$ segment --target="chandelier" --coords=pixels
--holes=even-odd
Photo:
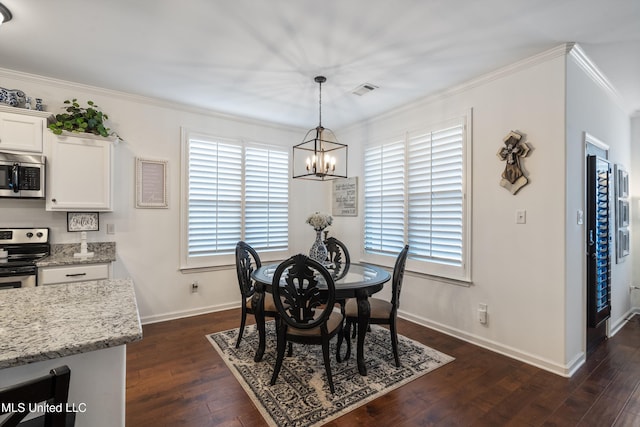
[[[308,131],[303,141],[293,147],[293,178],[298,178],[316,180],[321,181],[347,177],[347,166],[348,148],[346,144],[339,143],[332,130],[322,127],[322,83],[326,82],[325,76],[318,76],[313,79],[319,84],[319,123],[317,127]]]

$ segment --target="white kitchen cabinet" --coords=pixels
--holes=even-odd
[[[108,138],[87,134],[64,133],[58,136],[48,132],[45,142],[45,154],[47,158],[47,181],[46,210],[53,211],[113,211],[113,153],[117,138]]]
[[[32,152],[43,153],[43,135],[48,123],[48,118],[52,116],[49,112],[21,109],[0,105],[0,151],[19,152]]]
[[[44,267],[39,268],[38,286],[53,284],[85,281],[100,280],[110,278],[110,263],[98,263],[96,264],[87,264]]]

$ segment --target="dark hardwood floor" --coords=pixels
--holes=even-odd
[[[636,316],[615,336],[598,347],[590,356],[586,364],[571,378],[567,379],[403,320],[399,320],[399,333],[453,356],[455,361],[377,399],[328,424],[332,426],[560,426],[640,426],[640,317]],[[205,334],[225,330],[239,326],[240,309],[143,326],[144,336],[142,341],[128,345],[127,356],[126,424],[130,427],[160,426],[262,426],[266,424],[256,408],[206,338]]]

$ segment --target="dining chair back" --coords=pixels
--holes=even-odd
[[[400,367],[400,363],[398,351],[397,323],[397,312],[400,305],[400,296],[409,248],[406,244],[397,257],[395,263],[392,278],[392,296],[391,301],[388,301],[376,298],[369,298],[368,301],[370,305],[370,313],[369,324],[384,324],[389,325],[394,359],[396,366]],[[358,308],[356,299],[350,299],[346,301],[344,313],[346,317],[345,327],[343,336],[347,342],[347,351],[344,360],[348,359],[351,353],[350,334],[351,327],[358,323]]]
[[[324,363],[330,390],[334,394],[334,386],[331,372],[329,352],[329,343],[332,337],[341,331],[343,320],[342,313],[334,311],[335,295],[335,284],[333,278],[327,269],[321,264],[299,253],[280,264],[273,275],[272,290],[275,305],[278,311],[277,344],[277,359],[271,381],[271,385],[275,384],[284,359],[286,344],[292,342],[322,346]],[[320,287],[321,282],[323,286],[322,291]]]
[[[334,237],[328,237],[324,243],[327,249],[328,254],[327,265],[328,269],[333,272],[334,279],[338,280],[344,277],[347,273],[351,262],[349,252],[345,244],[336,238]]]
[[[0,388],[0,400],[2,404],[0,408],[0,427],[27,426],[60,427],[72,427],[75,423],[75,413],[66,411],[70,380],[70,369],[65,365],[51,370],[49,374],[11,386]],[[24,418],[32,412],[30,408],[35,408],[43,402],[64,410],[47,411],[44,415],[22,422]],[[8,417],[2,418],[7,413]]]
[[[391,303],[397,311],[400,306],[400,297],[405,269],[406,261],[408,255],[409,245],[405,245],[405,246],[399,254],[396,259],[393,271],[392,280],[392,296]]]
[[[242,339],[245,327],[247,314],[255,314],[253,307],[252,298],[256,292],[255,283],[251,276],[254,270],[261,267],[262,263],[256,250],[244,241],[239,241],[236,245],[235,253],[237,278],[242,298],[241,311],[241,323],[236,346],[238,348]],[[264,315],[267,317],[276,317],[276,311],[271,294],[265,294],[263,302]],[[263,333],[265,326],[264,319],[260,320],[256,319],[258,329],[262,328]]]

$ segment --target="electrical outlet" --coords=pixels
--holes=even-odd
[[[191,287],[191,292],[193,293],[197,293],[199,287],[197,279],[196,281],[192,282]]]
[[[478,319],[481,324],[487,324],[487,304],[483,304],[481,302],[478,306]]]
[[[106,224],[106,233],[109,234],[115,234],[115,224],[111,223],[107,223],[109,224]]]

